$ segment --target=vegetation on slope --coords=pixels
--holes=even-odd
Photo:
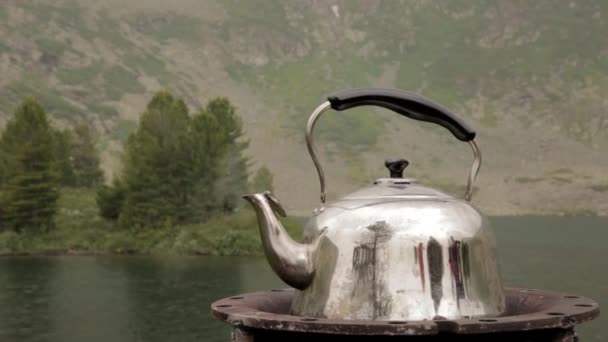
[[[393,1],[376,3],[350,2],[337,5],[336,9],[281,2],[221,2],[227,16],[215,23],[173,12],[142,11],[120,13],[102,6],[85,6],[86,1],[66,0],[51,4],[36,2],[16,2],[3,12],[5,17],[20,9],[27,14],[17,23],[8,22],[1,29],[10,36],[28,34],[39,57],[32,61],[8,44],[6,48],[33,69],[22,71],[35,77],[24,77],[2,87],[4,97],[0,109],[6,113],[24,93],[31,92],[54,103],[48,108],[51,112],[68,117],[77,117],[83,114],[111,118],[118,114],[106,106],[128,94],[142,94],[148,90],[141,77],[154,78],[165,87],[176,87],[180,94],[189,99],[199,86],[192,83],[193,75],[177,71],[162,50],[177,42],[186,48],[205,41],[217,44],[226,70],[233,79],[247,83],[264,98],[287,110],[294,127],[300,127],[304,116],[327,93],[339,88],[368,86],[380,77],[387,67],[394,66],[393,86],[420,91],[448,106],[464,107],[469,99],[481,96],[491,102],[501,102],[513,92],[525,95],[517,86],[536,86],[544,95],[540,105],[543,113],[565,112],[575,99],[558,96],[575,87],[582,87],[591,82],[606,91],[608,64],[605,53],[607,22],[601,14],[608,8],[600,1],[565,2],[539,1],[532,3],[479,1],[423,2]],[[380,134],[383,123],[370,113],[352,116],[347,127],[342,120],[329,117],[321,131],[330,139],[346,146],[354,144],[370,145]],[[567,133],[585,141],[595,138],[588,133],[593,127],[580,127],[567,116],[557,115]],[[482,122],[495,127],[501,120],[494,109]],[[57,79],[59,87],[51,87],[47,75]],[[56,89],[77,91],[64,94]],[[104,53],[108,48],[117,52],[110,54]],[[91,45],[80,40],[100,42]],[[328,26],[340,27],[333,32]]]
[[[313,196],[311,186],[292,183],[308,175],[301,165],[271,158],[266,152],[268,135],[284,141],[275,154],[300,159],[301,130],[307,115],[327,94],[341,88],[375,86],[395,87],[419,92],[462,114],[480,133],[484,150],[493,151],[480,180],[489,191],[480,193],[482,208],[497,213],[558,213],[566,206],[592,207],[595,212],[608,213],[599,196],[607,180],[601,171],[608,162],[600,152],[608,147],[608,103],[603,99],[608,90],[607,10],[606,2],[595,0],[556,3],[552,1],[351,1],[319,2],[179,0],[151,5],[148,1],[134,0],[125,6],[117,1],[63,0],[49,2],[8,0],[0,10],[0,67],[4,74],[0,84],[0,114],[6,118],[25,95],[35,95],[61,125],[84,121],[101,133],[104,169],[113,174],[118,168],[122,144],[135,128],[138,111],[157,89],[169,89],[192,107],[201,107],[201,94],[230,96],[242,110],[245,134],[253,139],[248,154],[265,163],[274,173],[277,193],[302,211]],[[325,115],[318,127],[328,173],[341,174],[332,189],[341,192],[375,176],[378,160],[370,157],[376,152],[388,157],[408,145],[408,158],[423,159],[421,146],[428,150],[429,163],[417,161],[412,169],[423,175],[437,172],[435,184],[460,185],[460,165],[444,158],[448,143],[436,127],[421,125],[421,130],[406,130],[390,116],[367,108],[344,114]],[[562,185],[563,192],[552,190],[550,172],[567,164],[576,165],[571,183]],[[544,179],[527,186],[512,179],[523,177]],[[573,193],[576,200],[564,206],[563,194]],[[293,196],[292,186],[304,189],[303,196]],[[400,139],[402,146],[386,144]],[[518,192],[524,200],[510,196]]]

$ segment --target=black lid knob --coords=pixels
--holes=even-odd
[[[390,177],[393,178],[403,178],[403,173],[405,169],[409,164],[408,160],[402,159],[390,160],[390,159],[385,161],[385,165],[388,169],[390,172]]]

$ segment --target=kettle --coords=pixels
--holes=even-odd
[[[312,113],[307,125],[306,143],[320,179],[321,205],[305,225],[302,243],[291,240],[276,215],[285,216],[285,210],[269,191],[243,196],[255,208],[265,255],[276,274],[286,283],[296,289],[291,306],[291,313],[295,315],[333,319],[386,320],[433,320],[499,316],[505,309],[505,298],[496,258],[496,242],[487,218],[470,203],[474,182],[481,164],[481,153],[474,140],[476,133],[456,115],[424,97],[398,89],[345,89],[332,95]],[[377,106],[386,108],[411,119],[435,123],[446,128],[459,140],[468,143],[475,155],[464,199],[455,198],[441,191],[419,184],[413,179],[403,177],[403,170],[409,165],[405,159],[385,162],[391,177],[377,179],[373,184],[326,205],[324,172],[316,156],[313,141],[313,129],[319,116],[329,110],[341,111],[360,106]]]

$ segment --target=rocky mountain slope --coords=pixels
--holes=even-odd
[[[264,164],[274,173],[277,196],[291,213],[305,215],[317,204],[318,182],[303,142],[304,124],[310,112],[332,91],[343,88],[377,86],[414,90],[458,112],[477,129],[484,159],[474,203],[490,214],[608,214],[608,4],[604,1],[430,1],[380,1],[176,0],[170,2],[157,0],[106,1],[76,0],[38,1],[2,0],[0,9],[0,117],[4,122],[24,95],[37,95],[59,125],[81,120],[95,126],[101,134],[105,168],[109,175],[119,167],[120,146],[154,92],[161,89],[171,90],[195,108],[214,96],[228,96],[239,108],[248,135],[253,168]],[[386,157],[404,157],[411,161],[407,174],[461,196],[472,157],[469,148],[440,127],[404,119],[385,110],[365,109],[326,114],[318,123],[317,142],[327,174],[330,200],[386,174],[382,164]]]

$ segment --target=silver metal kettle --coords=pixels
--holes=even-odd
[[[282,280],[296,289],[291,308],[292,314],[333,319],[396,320],[454,319],[499,315],[505,310],[505,298],[496,258],[496,243],[487,219],[470,203],[475,179],[481,164],[481,154],[474,140],[475,132],[464,122],[448,110],[418,95],[394,89],[353,89],[335,93],[312,113],[307,126],[306,139],[308,148],[319,175],[321,187],[321,205],[305,225],[303,241],[299,243],[289,237],[275,214],[286,215],[279,202],[268,192],[244,196],[256,210],[264,251],[272,268]],[[403,178],[402,173],[408,163],[404,160],[385,162],[390,171],[390,178],[383,178],[332,203],[325,204],[325,178],[314,149],[312,134],[317,118],[330,109],[341,111],[355,107],[368,105],[384,107],[411,119],[436,123],[448,129],[456,138],[469,144],[475,154],[464,200],[416,183],[415,179]]]

